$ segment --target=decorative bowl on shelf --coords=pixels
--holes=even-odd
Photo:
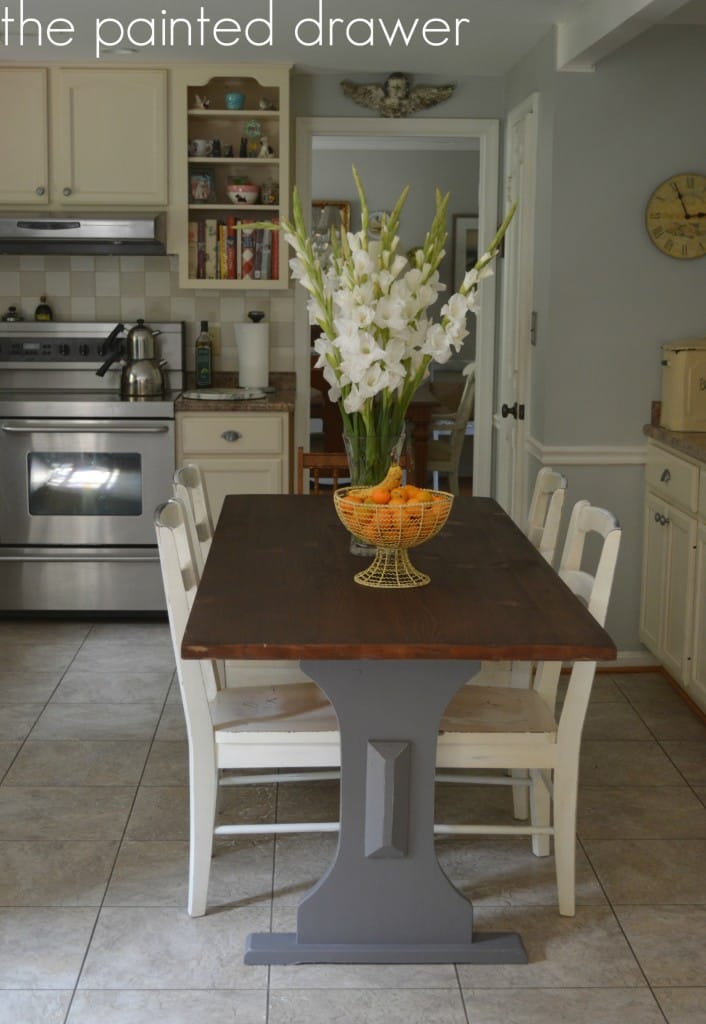
[[[259,187],[251,184],[229,184],[226,188],[226,192],[230,201],[234,204],[245,203],[250,204],[254,204],[258,202],[259,194]]]
[[[354,537],[362,539],[376,548],[374,560],[369,567],[355,574],[354,580],[361,585],[378,588],[407,588],[423,586],[430,582],[430,577],[418,571],[411,563],[406,550],[420,545],[438,533],[447,521],[453,501],[453,495],[447,492],[410,488],[411,496],[405,500],[403,495],[384,504],[376,504],[370,495],[372,488],[348,487],[338,489],[334,494],[334,503],[339,519]]]
[[[227,110],[238,110],[243,109],[245,102],[245,94],[241,92],[227,92],[225,95],[225,105]]]

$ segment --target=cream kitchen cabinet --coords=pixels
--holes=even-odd
[[[646,470],[646,485],[640,638],[691,698],[706,709],[706,654],[704,636],[706,629],[706,558],[704,551],[706,528],[699,518],[706,521],[706,507],[699,509],[699,490],[701,477],[706,471],[697,461],[682,457],[666,447],[649,440]]]
[[[231,493],[284,493],[290,490],[290,447],[289,414],[282,412],[262,412],[176,413],[176,426],[177,464],[193,462],[199,465],[204,475],[214,523],[220,513],[224,497]]]
[[[165,69],[53,68],[5,68],[0,70],[0,125],[6,145],[0,173],[0,204],[65,208],[164,206],[168,200],[167,161],[167,73]]]
[[[3,151],[0,163],[0,203],[23,205],[47,204],[49,200],[48,71],[43,68],[0,67],[0,136],[3,140]]]
[[[690,686],[691,695],[694,701],[706,710],[706,501],[700,507],[700,521],[698,525],[696,564],[696,597],[694,607],[694,623]],[[702,479],[706,488],[706,470],[702,470]]]

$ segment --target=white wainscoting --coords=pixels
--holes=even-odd
[[[646,461],[646,445],[632,446],[581,446],[543,445],[533,437],[528,437],[526,451],[543,465],[604,465],[608,466],[623,465],[644,465]]]

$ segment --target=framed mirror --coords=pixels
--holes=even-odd
[[[312,230],[328,232],[332,226],[337,228],[341,225],[346,232],[350,231],[351,205],[349,201],[331,200],[312,200]]]
[[[478,235],[479,219],[477,215],[458,214],[453,217],[453,279],[455,291],[459,288],[467,271],[474,266],[478,258]]]

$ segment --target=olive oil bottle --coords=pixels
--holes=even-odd
[[[208,321],[202,319],[200,332],[196,340],[195,349],[196,388],[212,387],[212,340],[208,332]]]
[[[46,296],[41,296],[40,301],[35,310],[34,317],[35,321],[52,321],[53,319],[52,309],[48,304],[46,300]]]

